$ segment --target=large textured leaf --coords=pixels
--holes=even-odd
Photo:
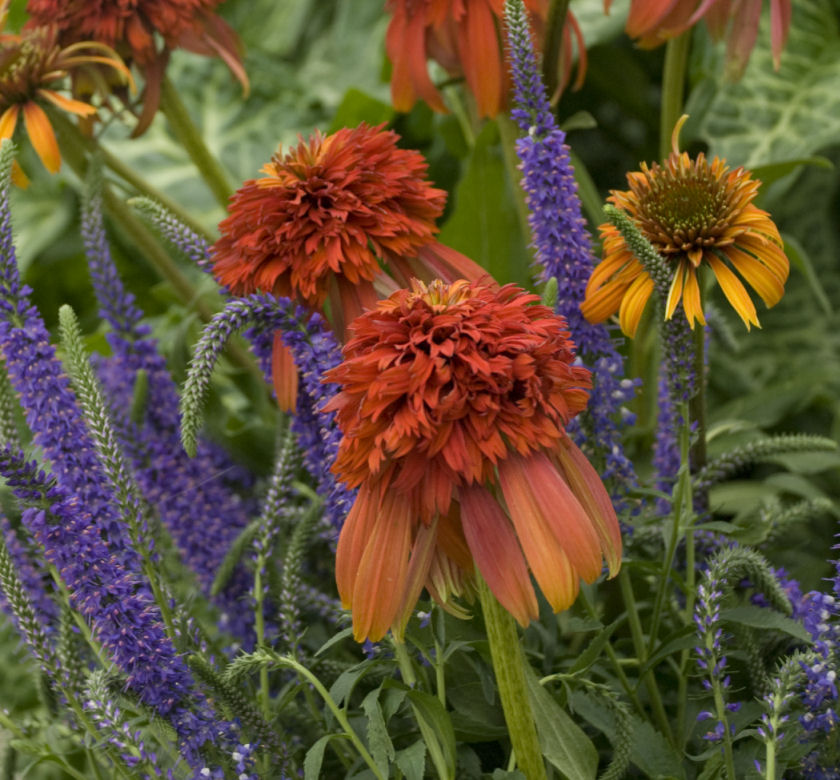
[[[770,48],[769,21],[765,13],[756,47],[743,77],[738,83],[722,83],[703,121],[699,132],[710,144],[711,152],[725,157],[730,163],[749,167],[810,156],[815,152],[840,141],[840,37],[837,0],[798,0],[793,5],[793,22],[787,46],[782,56],[780,70],[774,73]]]

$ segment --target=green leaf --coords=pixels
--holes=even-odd
[[[431,759],[439,776],[447,778],[454,777],[456,761],[456,744],[454,732],[450,718],[439,699],[422,691],[410,690],[407,695]]]
[[[440,241],[467,255],[488,271],[500,283],[515,282],[523,286],[529,284],[530,278],[529,266],[531,259],[527,246],[530,239],[524,235],[518,218],[518,208],[506,168],[495,122],[488,122],[476,139],[474,148],[466,164],[465,172],[454,193],[454,210],[440,232]]]
[[[769,630],[777,630],[788,634],[803,642],[810,644],[812,640],[805,628],[798,622],[789,618],[770,608],[747,605],[737,607],[721,609],[721,619],[740,625],[744,625],[755,628]]]
[[[396,113],[390,104],[369,95],[355,88],[351,88],[345,94],[333,118],[328,131],[332,133],[344,127],[356,127],[364,121],[373,126],[391,121]]]
[[[425,772],[425,763],[426,747],[423,741],[417,741],[412,745],[396,753],[395,762],[397,766],[405,776],[406,780],[423,780]]]
[[[811,166],[831,170],[835,167],[831,160],[822,156],[811,156],[762,165],[754,166],[751,170],[754,177],[762,182],[762,186],[767,186],[777,180],[795,171],[803,166]]]
[[[752,167],[811,157],[817,151],[840,142],[840,71],[838,17],[831,0],[797,0],[791,28],[779,71],[774,71],[770,46],[769,14],[763,15],[756,45],[742,79],[735,83],[728,82],[721,85],[703,120],[700,133],[710,144],[710,154],[725,157],[730,164]]]
[[[625,621],[627,617],[625,613],[615,620],[592,639],[584,652],[580,654],[575,662],[569,670],[570,675],[585,670],[597,660],[610,637],[617,627]]]
[[[307,752],[304,761],[304,776],[305,780],[317,780],[321,775],[321,768],[326,747],[329,742],[335,738],[344,738],[343,735],[331,734],[324,736],[317,740]]]
[[[792,236],[784,234],[785,251],[790,261],[804,276],[823,312],[829,316],[833,314],[833,308],[807,251],[799,241]]]
[[[250,522],[237,536],[220,565],[210,591],[213,597],[223,590],[243,556],[246,548],[251,544],[259,530],[260,524],[258,519]]]
[[[592,780],[596,775],[598,760],[598,753],[592,742],[545,688],[540,683],[533,671],[526,665],[525,672],[530,702],[533,709],[539,738],[544,757],[568,780]]]
[[[388,777],[390,761],[394,760],[395,754],[394,747],[388,734],[386,724],[379,701],[379,696],[383,688],[379,687],[366,695],[362,702],[362,709],[368,719],[367,738],[370,751],[376,764],[383,776]]]

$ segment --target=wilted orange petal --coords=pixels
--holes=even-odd
[[[535,452],[526,457],[516,454],[509,455],[499,466],[498,471],[504,497],[512,520],[527,560],[539,585],[552,607],[559,609],[558,604],[566,604],[569,597],[567,578],[558,576],[557,561],[562,557],[566,557],[579,576],[592,583],[601,573],[601,557],[599,541],[592,525],[583,508],[555,467],[543,452]]]
[[[60,169],[61,163],[60,153],[56,139],[48,118],[44,111],[35,102],[29,101],[23,105],[23,113],[27,134],[44,165],[50,173],[56,173]]]
[[[294,412],[297,406],[298,378],[297,369],[292,352],[283,344],[281,331],[277,331],[274,335],[271,364],[273,386],[277,397],[278,406],[282,411],[290,413]]]
[[[770,0],[771,32],[771,40],[774,66],[777,71],[780,66],[780,61],[781,53],[786,43],[788,33],[791,23],[791,4],[790,0]]]
[[[505,609],[512,614],[523,627],[538,617],[538,606],[525,559],[509,519],[492,495],[483,486],[473,485],[459,489],[462,526],[476,566],[492,592]]]
[[[395,621],[404,596],[412,531],[412,520],[409,502],[396,491],[385,491],[368,536],[364,552],[360,561],[353,592],[353,630],[355,641],[379,641]]]
[[[613,505],[600,477],[583,453],[570,439],[566,437],[557,449],[557,456],[567,482],[592,521],[600,542],[602,551],[608,565],[610,577],[615,576],[621,564],[622,544],[620,529]]]

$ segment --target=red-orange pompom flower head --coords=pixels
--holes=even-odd
[[[332,325],[341,339],[347,324],[382,297],[407,284],[411,278],[479,278],[487,273],[465,256],[435,241],[436,221],[444,209],[446,194],[426,180],[427,163],[419,152],[398,148],[396,133],[364,124],[352,129],[344,128],[331,135],[316,134],[284,154],[280,150],[262,170],[264,178],[246,181],[231,199],[228,217],[219,224],[221,236],[212,249],[215,277],[236,296],[258,291],[291,297],[317,311],[329,300]],[[284,390],[285,406],[292,402]],[[286,374],[293,366],[286,360]]]
[[[81,117],[89,117],[96,113],[96,108],[91,104],[70,98],[57,91],[64,79],[70,74],[94,66],[107,66],[125,82],[130,83],[130,76],[125,66],[113,50],[97,42],[81,42],[63,47],[59,44],[57,27],[51,25],[26,29],[20,34],[2,33],[9,2],[0,2],[0,140],[11,138],[21,117],[31,143],[46,168],[53,174],[59,170],[61,162],[59,147],[49,119],[40,104],[51,104],[63,110]],[[13,168],[13,176],[17,184],[24,186],[29,182],[16,162]]]
[[[620,566],[621,542],[617,519],[599,476],[564,431],[567,424],[587,403],[590,373],[574,363],[574,353],[564,319],[512,284],[501,288],[461,280],[449,285],[437,280],[427,285],[415,280],[410,290],[400,290],[357,319],[341,364],[325,376],[342,387],[326,408],[334,411],[343,436],[334,470],[348,485],[360,490],[340,534],[335,572],[342,603],[353,612],[354,638],[379,640],[390,628],[399,640],[423,587],[446,608],[459,612],[453,597],[470,594],[476,568],[499,601],[524,626],[539,614],[531,574],[556,612],[569,607],[578,593],[580,578],[592,583],[601,573],[604,557],[612,575]]]
[[[452,76],[463,77],[475,98],[478,111],[481,116],[495,117],[504,107],[508,86],[505,74],[499,28],[503,14],[505,0],[388,0],[385,7],[393,15],[386,34],[386,52],[393,65],[391,85],[392,100],[397,110],[408,111],[419,97],[436,111],[447,111],[442,96],[429,75],[427,60],[435,60]],[[561,89],[568,83],[573,63],[573,35],[576,41],[579,58],[578,86],[585,72],[586,51],[580,29],[572,13],[568,11],[558,63],[558,81]],[[548,0],[524,0],[537,36],[541,39],[549,8]]]
[[[56,25],[62,45],[91,40],[104,44],[116,50],[128,64],[136,64],[146,81],[143,111],[134,134],[142,133],[153,118],[158,106],[162,81],[171,49],[181,48],[203,55],[221,57],[247,90],[248,81],[241,61],[237,36],[227,23],[213,12],[221,0],[28,0],[27,9],[30,15],[29,25]],[[85,94],[91,82],[87,81],[79,85],[81,93]]]
[[[685,116],[674,129],[672,153],[662,166],[642,164],[641,171],[628,173],[629,191],[613,191],[608,200],[626,213],[662,257],[675,269],[666,305],[666,318],[672,317],[680,300],[692,329],[696,321],[705,324],[698,274],[702,269],[710,269],[728,300],[748,328],[759,323],[755,306],[741,279],[745,280],[770,308],[783,297],[789,266],[780,235],[769,214],[752,204],[760,184],[744,167],[732,170],[717,156],[711,162],[701,153],[694,160],[677,149],[677,137]],[[601,322],[618,311],[620,325],[625,334],[634,336],[643,311],[654,288],[654,281],[633,253],[616,227],[608,223],[600,227],[603,244],[603,259],[590,277],[581,311],[590,322]]]

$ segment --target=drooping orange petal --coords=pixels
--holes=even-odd
[[[494,118],[499,112],[503,96],[502,72],[497,32],[493,12],[487,3],[482,1],[471,4],[464,23],[458,24],[458,42],[459,56],[467,82],[476,98],[479,115]]]
[[[727,73],[730,78],[738,78],[743,73],[757,38],[763,0],[740,0],[735,4],[731,29],[727,41]]]
[[[23,113],[27,134],[44,165],[50,173],[56,173],[61,167],[61,158],[59,148],[52,128],[45,112],[33,100],[23,104]]]
[[[354,320],[364,312],[376,307],[378,299],[372,283],[365,281],[358,284],[353,284],[342,275],[338,273],[335,277],[340,303],[340,318],[337,312],[332,312],[336,318],[336,328],[342,334],[345,342],[350,336],[350,329]]]
[[[353,630],[354,638],[360,642],[366,640],[379,641],[395,621],[406,591],[408,565],[413,523],[409,502],[396,491],[385,491],[369,531],[364,551],[359,564],[352,596]]]
[[[288,413],[293,413],[297,406],[298,382],[298,373],[292,352],[283,344],[281,331],[277,331],[274,335],[272,347],[272,358],[271,363],[272,379],[278,405],[281,410]]]
[[[462,526],[476,566],[493,594],[523,627],[538,617],[538,605],[524,556],[509,519],[492,495],[481,485],[472,485],[459,490]]]
[[[565,557],[580,578],[592,583],[601,573],[601,556],[599,540],[585,511],[555,467],[543,452],[534,452],[527,456],[512,454],[499,464],[498,471],[503,494],[514,526],[529,565],[546,598],[556,611],[569,603],[570,595],[568,577],[558,575],[557,561]]]
[[[746,326],[749,331],[751,323],[760,327],[755,307],[747,291],[734,273],[718,258],[710,256],[709,263],[723,292]]]
[[[567,482],[592,521],[601,545],[601,549],[608,566],[610,578],[616,575],[620,567],[622,552],[622,541],[619,525],[612,502],[598,474],[580,449],[567,437],[561,443],[557,450],[557,457]]]
[[[358,568],[376,517],[379,491],[373,491],[364,483],[359,489],[356,499],[347,516],[340,532],[336,553],[336,583],[342,606],[347,609],[352,609],[353,596]]]
[[[784,49],[791,24],[791,0],[770,0],[771,32],[771,41],[774,67],[777,71],[780,66],[780,59],[783,48]]]
[[[667,15],[678,0],[632,0],[626,24],[626,32],[632,38],[637,38],[647,34]]]
[[[397,642],[403,642],[405,628],[417,601],[422,591],[430,570],[437,540],[437,526],[438,522],[436,517],[428,526],[421,523],[411,548],[408,568],[402,602],[398,609],[396,617],[390,628]]]
[[[435,241],[418,248],[416,261],[409,259],[411,265],[419,270],[426,270],[426,274],[416,273],[415,275],[427,281],[438,278],[450,283],[460,279],[466,279],[470,281],[479,281],[485,284],[494,282],[488,271],[463,254],[439,242]]]

